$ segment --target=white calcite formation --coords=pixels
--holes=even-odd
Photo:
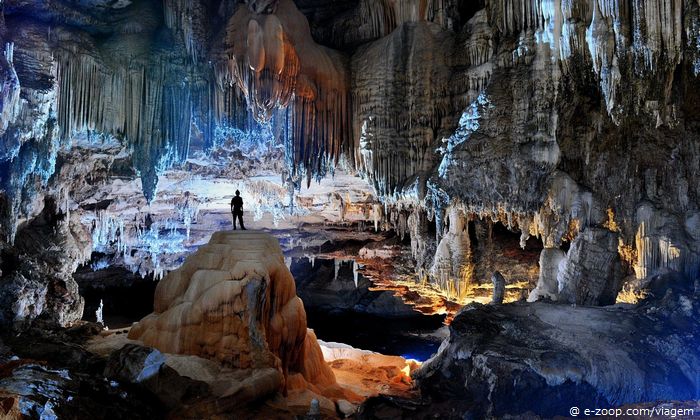
[[[352,56],[354,88],[358,88],[355,119],[355,137],[360,139],[361,167],[376,190],[394,205],[387,213],[400,233],[405,231],[402,212],[425,214],[411,219],[434,219],[439,240],[447,241],[436,248],[420,229],[411,229],[412,248],[418,252],[419,271],[444,264],[448,241],[457,241],[446,225],[455,206],[461,209],[464,219],[480,218],[499,222],[523,235],[522,246],[530,235],[540,238],[545,248],[540,282],[530,299],[545,297],[584,304],[608,304],[622,285],[621,278],[633,274],[640,280],[671,269],[691,277],[697,275],[698,244],[693,234],[698,192],[693,179],[699,168],[694,153],[698,139],[693,127],[697,111],[693,103],[698,88],[696,74],[698,6],[691,2],[597,2],[534,1],[487,1],[483,9],[474,12],[459,30],[431,23],[428,15],[404,25],[388,36],[363,46]],[[431,281],[446,291],[464,282],[454,264],[447,288],[443,273],[433,273]],[[430,48],[430,59],[409,44],[431,45],[437,35],[445,38],[440,49]],[[586,273],[586,262],[601,261],[604,281]],[[415,71],[423,76],[404,93],[392,77],[410,80]],[[565,241],[572,245],[565,265],[556,262]],[[389,43],[401,34],[416,34],[401,45]],[[435,258],[424,258],[419,250],[436,249]],[[406,71],[392,71],[405,60],[411,63]],[[445,143],[437,153],[423,155],[426,146],[435,149]],[[491,273],[483,273],[471,281],[484,282]],[[373,57],[368,53],[382,46],[385,53]],[[421,26],[433,28],[418,35]],[[682,91],[689,95],[682,98],[673,93]],[[573,245],[594,242],[592,247]],[[372,68],[368,75],[358,69]],[[446,126],[458,130],[445,133]],[[424,99],[430,106],[417,105]]]
[[[697,107],[700,54],[700,7],[697,2],[676,0],[578,2],[545,0],[459,2],[452,0],[339,1],[293,0],[214,3],[197,0],[166,0],[161,9],[148,2],[69,4],[62,0],[41,4],[8,0],[3,9],[0,129],[2,136],[3,233],[10,243],[20,220],[37,215],[42,193],[61,201],[101,203],[103,193],[94,184],[140,179],[145,201],[130,201],[130,223],[147,225],[146,201],[157,201],[157,183],[173,165],[243,178],[257,175],[258,158],[251,150],[264,147],[277,151],[275,173],[282,185],[255,189],[268,201],[287,192],[290,206],[302,203],[293,196],[303,181],[333,174],[336,166],[367,179],[379,200],[362,218],[376,229],[394,229],[402,238],[409,234],[417,273],[446,292],[464,290],[464,284],[486,283],[499,264],[480,264],[489,253],[467,239],[485,225],[500,224],[520,234],[523,247],[534,236],[544,247],[538,285],[529,297],[593,304],[609,303],[626,279],[644,280],[669,270],[696,277],[700,255],[696,222],[698,211]],[[154,232],[168,231],[177,252],[184,250],[200,205],[173,199],[177,213],[130,235],[163,250],[164,237]],[[97,242],[129,259],[118,216],[105,212],[81,218],[97,227]],[[82,139],[111,138],[117,143],[101,161],[120,170],[102,171],[68,151]],[[585,274],[604,248],[610,274],[604,284],[590,284],[594,276]],[[155,262],[150,250],[126,263],[131,267],[164,274],[164,265]],[[222,150],[219,146],[235,133],[264,140],[254,147]],[[337,193],[327,199],[343,221],[350,205]],[[97,179],[74,177],[80,188],[67,187],[67,176],[88,171],[111,174]],[[232,157],[224,168],[210,168],[229,151]],[[508,282],[529,282],[534,276],[520,273]],[[569,246],[564,264],[555,263]],[[454,225],[465,227],[459,234],[451,231]]]
[[[121,264],[159,277],[229,221],[226,207],[232,188],[244,188],[246,219],[267,227],[333,222],[363,229],[394,230],[401,240],[409,237],[417,275],[443,294],[460,298],[470,287],[486,283],[497,270],[509,284],[525,283],[531,301],[542,299],[584,305],[613,304],[624,283],[652,287],[666,274],[681,276],[687,285],[697,281],[700,265],[700,4],[691,0],[480,0],[297,0],[226,2],[188,0],[96,2],[4,0],[0,20],[0,201],[4,287],[11,288],[19,309],[2,314],[6,322],[45,316],[64,325],[77,318],[81,302],[68,274],[86,255],[92,232],[93,251],[101,251]],[[642,368],[649,353],[686,389],[697,390],[697,380],[676,373],[697,363],[679,332],[659,339],[639,313],[626,313],[620,322],[614,310],[585,308],[567,319],[568,306],[533,303],[535,323],[526,304],[468,308],[454,319],[453,338],[424,377],[433,395],[464,396],[465,386],[480,401],[507,401],[513,376],[537,387],[533,397],[596,395],[609,404],[677,396],[698,397],[658,386]],[[320,386],[325,376],[318,354],[281,255],[266,255],[267,239],[257,238],[233,251],[229,234],[218,234],[181,268],[167,275],[159,288],[155,313],[138,325],[131,333],[166,351],[200,355],[230,366],[269,369],[273,389]],[[38,225],[44,196],[51,198],[65,218],[44,248],[30,235],[12,245],[18,234]],[[691,326],[698,296],[669,297],[650,312],[672,309],[674,322]],[[536,243],[540,262],[498,242],[499,230],[516,232],[521,248]],[[44,256],[61,259],[51,287],[36,274]],[[298,193],[303,181],[339,174],[314,192]],[[13,270],[10,255],[27,255],[25,264]],[[494,403],[483,414],[503,415]],[[622,372],[634,372],[634,380],[624,384]],[[470,321],[483,322],[485,328],[473,332]],[[71,243],[67,253],[50,248]],[[675,366],[663,353],[685,362]],[[371,187],[357,186],[361,175]],[[258,263],[244,263],[250,253]],[[269,309],[259,316],[252,308]]]
[[[259,121],[269,121],[277,110],[286,109],[286,114],[280,114],[286,119],[291,141],[288,145],[293,170],[307,171],[308,180],[315,174],[324,174],[331,162],[337,163],[342,151],[348,152],[350,122],[348,84],[344,57],[339,53],[316,44],[313,40],[306,20],[291,0],[281,0],[272,6],[264,2],[250,2],[247,8],[241,6],[226,24],[225,35],[215,49],[215,74],[219,87],[219,94],[235,86],[244,97],[253,116]]]
[[[467,221],[463,214],[456,208],[451,208],[448,217],[448,230],[438,244],[433,265],[430,270],[430,274],[439,280],[440,287],[444,289],[452,287],[453,282],[456,286],[453,292],[457,297],[463,295],[467,286],[465,283],[469,281],[470,272],[473,270],[473,264],[471,260],[471,248],[470,239],[467,227]],[[450,279],[460,279],[455,283]]]

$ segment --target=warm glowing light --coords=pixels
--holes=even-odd
[[[638,289],[630,285],[624,287],[618,294],[616,299],[616,303],[621,303],[636,304],[645,299],[647,295],[647,291]]]
[[[563,237],[563,239],[569,242],[573,241],[578,235],[580,231],[580,226],[581,224],[579,219],[574,218],[570,220],[568,227],[567,232]]]
[[[625,244],[621,237],[619,240],[618,251],[622,260],[631,266],[632,266],[636,263],[638,258],[636,249],[631,245]]]
[[[614,212],[612,208],[608,208],[607,211],[607,219],[603,226],[607,229],[613,232],[617,232],[621,231],[619,226],[615,221],[615,216]]]

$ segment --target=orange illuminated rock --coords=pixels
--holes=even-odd
[[[293,141],[291,145],[295,164],[311,169],[307,174],[309,181],[312,173],[322,173],[329,161],[337,162],[342,151],[352,160],[354,153],[351,138],[351,115],[347,58],[340,53],[315,43],[306,17],[299,11],[292,0],[281,0],[277,2],[249,2],[247,7],[240,7],[229,19],[224,29],[223,36],[216,43],[213,63],[219,89],[215,90],[216,100],[222,109],[227,92],[233,87],[237,88],[245,99],[249,110],[258,122],[268,122],[278,110],[286,110]]]
[[[226,368],[239,369],[260,369],[273,368],[279,371],[285,379],[283,390],[291,388],[307,388],[324,395],[344,394],[337,385],[332,371],[325,362],[313,331],[307,330],[306,315],[302,302],[296,295],[294,279],[284,263],[283,255],[276,239],[264,232],[216,232],[209,243],[190,256],[180,268],[170,273],[161,281],[156,289],[154,311],[132,327],[128,338],[139,340],[166,353],[193,355],[216,361]]]

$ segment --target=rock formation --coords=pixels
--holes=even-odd
[[[331,6],[315,0],[254,1],[215,5],[201,1],[168,0],[161,4],[143,1],[68,5],[62,1],[38,5],[17,1],[6,1],[3,12],[2,107],[4,217],[3,230],[10,241],[15,235],[17,216],[36,216],[35,197],[56,170],[57,154],[67,155],[76,138],[114,136],[120,144],[148,202],[154,200],[158,177],[174,164],[185,162],[193,146],[209,151],[235,129],[255,131],[260,123],[268,127],[285,158],[282,177],[292,195],[305,179],[319,178],[342,166],[367,178],[385,208],[370,218],[411,237],[419,273],[447,293],[488,280],[477,266],[467,277],[462,269],[475,253],[466,243],[438,246],[454,210],[468,220],[492,219],[523,235],[541,238],[547,261],[589,227],[613,232],[593,235],[600,245],[571,247],[581,254],[567,256],[570,266],[595,257],[582,255],[619,241],[618,258],[610,259],[612,274],[605,285],[588,285],[586,270],[575,268],[562,273],[550,263],[531,298],[561,299],[596,304],[610,303],[624,278],[641,280],[666,269],[695,274],[700,256],[696,232],[696,110],[700,56],[700,7],[692,2],[655,0],[650,2],[597,1],[578,4],[533,0],[512,4],[505,1],[343,1]],[[461,248],[445,272],[444,246]],[[574,298],[579,289],[606,289],[582,300]],[[47,192],[55,197],[62,192],[57,179]],[[621,81],[628,80],[628,94],[621,94]],[[435,229],[437,245],[425,234]],[[553,288],[556,278],[567,283]]]
[[[293,164],[291,169],[305,171],[310,181],[312,175],[323,175],[329,168],[328,164],[337,164],[342,152],[351,153],[349,131],[350,122],[348,84],[344,57],[339,53],[316,44],[312,39],[306,20],[291,0],[282,0],[273,2],[248,2],[248,8],[240,7],[226,24],[225,35],[214,53],[216,57],[215,74],[222,92],[235,85],[245,97],[250,111],[258,121],[269,121],[276,110],[287,109],[283,117],[288,123],[289,153],[287,157]]]
[[[474,306],[455,319],[453,345],[464,338],[470,357],[450,347],[434,364],[479,377],[495,387],[491,396],[472,382],[465,386],[471,395],[508,397],[496,372],[552,385],[552,376],[577,379],[552,386],[567,395],[590,394],[611,404],[663,396],[655,382],[641,393],[625,388],[613,396],[606,387],[618,379],[587,370],[588,356],[579,354],[550,376],[542,360],[559,359],[575,345],[543,337],[552,348],[565,344],[566,351],[546,353],[526,367],[514,362],[531,343],[517,341],[513,352],[499,359],[500,372],[480,348],[520,340],[499,324],[510,322],[526,335],[556,334],[546,321],[570,305],[553,308],[536,301],[603,307],[621,299],[620,293],[664,295],[658,277],[678,276],[686,286],[697,284],[700,271],[700,3],[690,0],[473,0],[254,0],[219,2],[188,0],[49,1],[4,0],[0,4],[0,264],[0,324],[18,326],[40,317],[65,326],[79,318],[84,304],[70,275],[94,251],[94,268],[116,263],[145,276],[160,277],[227,222],[226,191],[245,184],[255,220],[292,230],[307,222],[322,226],[330,221],[350,232],[386,230],[412,253],[410,282],[456,306],[474,299],[473,289],[484,286],[480,298],[490,294],[489,276],[496,271],[505,274],[505,302],[519,299],[512,290],[528,292],[531,304]],[[319,361],[320,353],[304,323],[304,312],[281,256],[265,254],[267,239],[250,239],[250,251],[230,250],[228,234],[219,234],[159,285],[155,314],[143,320],[131,333],[161,351],[201,356],[235,369],[259,369],[269,389],[332,389],[332,377]],[[574,312],[594,325],[602,318],[614,330],[613,310],[585,308]],[[649,340],[655,340],[640,312],[624,314],[622,321]],[[462,333],[471,314],[489,328],[471,341]],[[318,193],[300,194],[303,182],[340,177],[316,187]],[[308,238],[295,231],[289,248],[305,247]],[[528,308],[543,322],[524,325]],[[694,307],[695,295],[687,305],[668,300],[671,309]],[[435,389],[451,382],[433,371]],[[266,262],[261,266],[247,264],[248,253]],[[483,408],[485,413],[502,413],[495,405]],[[621,337],[600,327],[610,340]],[[235,259],[221,257],[224,247]],[[648,350],[655,361],[660,349]]]
[[[0,283],[0,325],[4,328],[24,329],[28,327],[34,319],[41,318],[61,326],[69,326],[82,318],[84,301],[78,292],[78,285],[71,276],[79,264],[89,259],[91,250],[89,236],[78,221],[69,219],[71,215],[57,211],[55,202],[47,198],[42,213],[30,222],[20,228],[14,247],[4,249],[2,255],[2,273],[3,279]]]
[[[491,278],[493,285],[493,294],[491,302],[492,305],[498,305],[502,304],[504,299],[505,291],[506,280],[500,272],[497,271],[493,273]]]
[[[289,390],[309,388],[319,393],[327,392],[340,394],[333,373],[325,362],[315,336],[306,326],[306,316],[302,302],[296,295],[293,277],[286,266],[277,240],[266,233],[249,232],[216,232],[208,243],[188,258],[181,268],[170,273],[160,282],[156,291],[154,312],[132,327],[128,338],[138,340],[165,353],[193,355],[216,361],[225,368],[259,371],[270,370],[278,372],[278,387]]]
[[[574,401],[578,406],[613,407],[632,402],[696,398],[699,385],[697,373],[698,353],[689,350],[698,344],[698,303],[692,300],[692,292],[684,286],[680,289],[670,290],[661,298],[650,300],[636,309],[576,307],[540,303],[516,303],[497,307],[473,303],[462,309],[450,325],[450,336],[442,346],[439,354],[414,374],[425,397],[433,398],[428,412],[434,415],[444,401],[449,401],[445,415],[454,410],[473,413],[476,417],[514,415],[530,412],[547,417],[566,415]]]

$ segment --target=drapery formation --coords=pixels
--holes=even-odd
[[[182,162],[186,158],[189,147],[193,105],[193,89],[187,84],[167,83],[167,72],[174,70],[164,62],[150,62],[133,64],[129,67],[117,65],[111,69],[90,56],[59,52],[57,77],[59,81],[58,120],[63,138],[70,138],[73,134],[86,131],[110,134],[123,137],[133,149],[133,165],[140,173],[144,195],[150,200],[154,197],[157,181],[158,171],[175,162]]]
[[[125,139],[134,151],[134,166],[140,173],[146,198],[151,200],[155,193],[158,174],[172,164],[186,159],[194,126],[202,135],[205,146],[212,145],[217,126],[249,126],[256,123],[274,123],[285,128],[291,179],[322,177],[337,163],[344,152],[353,163],[353,155],[350,146],[350,123],[346,59],[339,53],[317,45],[313,40],[306,20],[291,0],[284,0],[274,7],[263,7],[255,2],[237,7],[228,18],[210,18],[210,11],[197,1],[164,1],[164,22],[177,37],[163,35],[149,25],[129,24],[117,25],[107,50],[88,34],[82,34],[78,40],[73,32],[58,30],[53,36],[58,49],[56,78],[59,84],[58,119],[62,137],[67,139],[80,132],[108,133]],[[218,37],[203,28],[218,22],[224,28]]]
[[[270,5],[261,8],[263,13],[255,12],[259,5],[251,4],[249,8],[240,7],[225,25],[224,37],[215,44],[212,54],[216,80],[221,91],[235,87],[241,92],[246,101],[249,110],[258,122],[268,122],[276,113],[288,130],[287,141],[288,158],[292,165],[291,174],[294,178],[304,174],[309,182],[312,177],[321,177],[335,164],[343,153],[352,160],[352,151],[349,146],[350,138],[349,91],[346,60],[340,53],[320,46],[313,41],[306,19],[297,9],[291,0],[282,0],[272,9]],[[274,14],[264,13],[268,10],[275,10]]]

